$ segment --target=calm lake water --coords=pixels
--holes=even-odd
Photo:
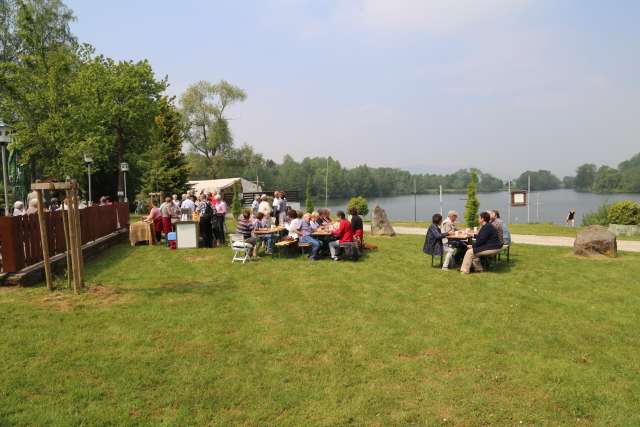
[[[640,194],[603,194],[582,193],[564,189],[538,192],[532,192],[530,196],[530,222],[550,222],[563,224],[569,208],[576,208],[576,221],[579,225],[584,214],[596,210],[602,203],[628,199],[640,201]],[[385,209],[391,220],[407,220],[412,221],[414,217],[414,195],[404,196],[373,198],[368,199],[370,212],[377,204]],[[480,193],[478,197],[482,210],[496,208],[501,211],[501,215],[506,221],[508,214],[509,195],[507,191],[496,193]],[[433,214],[440,211],[439,195],[429,195],[416,195],[416,211],[418,220],[429,220]],[[448,210],[454,209],[463,215],[466,198],[466,194],[443,194],[443,200],[442,205],[445,216]],[[527,207],[522,208],[511,208],[511,223],[527,223]],[[344,210],[348,200],[330,200],[327,206],[334,212],[339,209]],[[324,200],[315,200],[317,208],[324,205]]]

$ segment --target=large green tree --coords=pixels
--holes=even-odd
[[[190,171],[185,155],[182,149],[185,134],[184,123],[180,113],[175,106],[173,98],[163,97],[160,101],[160,113],[155,117],[156,128],[153,133],[150,149],[145,153],[144,160],[147,163],[143,166],[144,172],[142,179],[142,191],[146,193],[162,191],[167,194],[179,194],[187,190]]]
[[[240,88],[223,80],[217,83],[212,83],[205,81],[200,81],[188,87],[186,91],[180,96],[180,102],[187,129],[187,139],[193,151],[203,156],[205,161],[206,173],[210,178],[220,177],[224,164],[225,158],[233,147],[233,139],[228,120],[225,113],[228,108],[235,103],[245,101],[246,93]]]

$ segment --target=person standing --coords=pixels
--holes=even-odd
[[[215,207],[215,225],[213,229],[214,237],[216,241],[216,245],[225,245],[225,219],[227,212],[227,205],[226,203],[219,193],[215,197],[216,202]]]
[[[255,197],[252,203],[251,208],[253,217],[256,218],[259,209],[260,201],[260,197],[257,195],[255,195]]]
[[[203,245],[204,247],[209,248],[213,247],[212,232],[212,218],[214,214],[211,204],[206,195],[200,194],[200,199],[197,206],[197,210],[199,215],[199,224],[200,236],[202,237]]]
[[[275,190],[274,195],[273,203],[272,207],[273,207],[272,213],[275,219],[275,223],[277,227],[281,224],[280,219],[280,203],[281,201],[280,196],[280,192]]]
[[[174,205],[171,197],[166,197],[165,201],[160,207],[162,218],[162,232],[165,236],[172,230],[171,219],[174,214]]]
[[[572,226],[570,227],[575,227],[575,215],[576,211],[575,208],[573,208],[569,210],[566,220],[566,224]]]
[[[280,192],[280,198],[278,215],[279,217],[279,222],[280,224],[284,224],[288,216],[288,206],[286,197],[284,192]]]
[[[268,201],[268,198],[266,194],[263,194],[260,199],[261,200],[258,208],[258,212],[263,214],[264,218],[268,219],[271,218],[272,209],[271,205]]]

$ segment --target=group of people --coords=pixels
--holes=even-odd
[[[202,245],[209,248],[225,244],[225,235],[226,231],[225,220],[228,208],[222,194],[215,191],[211,192],[201,192],[197,197],[191,190],[179,197],[175,194],[171,197],[167,197],[158,207],[153,200],[150,204],[150,211],[145,221],[153,223],[157,241],[162,240],[162,235],[167,236],[172,230],[172,223],[181,220],[190,220],[194,217],[199,223],[199,229],[202,240]]]
[[[458,213],[453,210],[448,212],[447,218],[443,220],[442,215],[437,213],[432,216],[432,223],[428,228],[423,250],[426,254],[443,257],[442,270],[448,270],[452,263],[460,264],[460,271],[465,274],[469,274],[472,269],[477,272],[482,272],[482,267],[480,261],[481,257],[499,253],[503,247],[511,244],[511,236],[507,225],[500,217],[499,211],[493,210],[482,212],[479,216],[479,222],[480,226],[476,233],[474,229],[475,238],[471,244],[466,239],[453,239],[461,230],[457,223]],[[467,229],[464,232],[465,236],[472,231]]]
[[[341,245],[348,243],[356,243],[356,247],[360,246],[364,238],[363,222],[356,209],[350,210],[351,220],[347,219],[346,215],[342,210],[336,213],[337,220],[334,224],[329,209],[320,209],[311,213],[304,213],[288,207],[282,213],[283,203],[287,202],[282,193],[276,209],[269,205],[267,196],[263,195],[253,203],[251,209],[245,209],[238,221],[235,232],[242,235],[245,243],[253,245],[253,256],[256,256],[258,244],[262,242],[266,247],[266,253],[271,254],[276,241],[281,238],[279,233],[273,231],[275,227],[280,226],[286,230],[286,236],[282,237],[283,240],[296,241],[302,244],[310,245],[309,260],[314,261],[318,260],[325,244],[331,259],[337,261]],[[326,238],[319,239],[318,232]],[[274,206],[277,201],[274,197]]]
[[[18,216],[34,214],[38,213],[38,201],[35,194],[30,193],[27,198],[27,206],[26,210],[24,202],[19,200],[14,203],[13,208],[12,216]],[[51,197],[45,205],[44,211],[54,212],[60,210],[64,207],[64,209],[68,209],[68,199],[64,198],[61,204],[59,197]],[[112,205],[113,203],[109,196],[102,196],[99,200],[98,206],[103,206]],[[78,209],[83,209],[87,207],[87,205],[84,200],[80,200],[78,204]]]

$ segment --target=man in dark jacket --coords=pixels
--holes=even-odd
[[[470,274],[472,264],[475,272],[482,272],[482,268],[479,257],[497,254],[502,248],[496,228],[490,225],[490,215],[486,212],[482,212],[479,217],[479,221],[481,226],[475,241],[474,245],[469,245],[464,257],[461,268],[461,272],[465,274]]]

